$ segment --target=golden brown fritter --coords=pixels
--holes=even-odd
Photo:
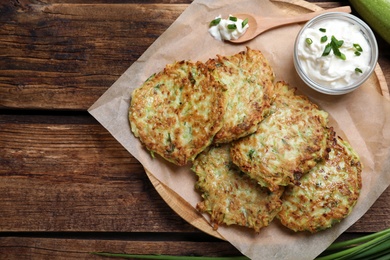
[[[269,190],[258,185],[257,182],[251,179],[243,173],[232,163],[229,151],[230,147],[229,143],[219,147],[211,147],[200,154],[194,161],[193,170],[198,176],[196,187],[202,194],[203,201],[199,202],[197,206],[198,211],[210,213],[213,228],[217,229],[220,224],[232,225],[234,224],[254,229],[257,233],[262,228],[269,225],[280,209],[282,203],[280,197],[283,191],[282,189],[275,192],[270,192]]]
[[[227,87],[228,91],[227,105],[222,129],[217,133],[214,139],[214,143],[226,143],[255,132],[258,124],[268,113],[272,94],[274,75],[273,71],[267,60],[260,51],[247,48],[248,49],[232,56],[216,56],[219,58],[209,60],[207,63],[215,78]]]
[[[315,166],[308,174],[304,175],[300,181],[300,185],[292,185],[286,188],[283,198],[283,203],[282,210],[278,216],[282,224],[295,231],[306,231],[315,232],[329,228],[343,219],[350,214],[359,196],[362,185],[361,178],[362,165],[358,156],[349,143],[339,137],[330,144],[330,150],[327,159]]]
[[[327,113],[321,110],[314,104],[309,101],[306,97],[295,95],[294,90],[290,90],[286,84],[282,82],[278,82],[275,86],[276,95],[274,104],[272,109],[273,113],[260,123],[256,132],[233,143],[231,151],[233,161],[242,171],[246,173],[252,178],[258,181],[260,185],[267,187],[273,191],[277,190],[280,186],[285,186],[300,179],[301,176],[317,164],[326,154],[326,148],[329,131],[327,128]]]
[[[181,61],[166,66],[164,70],[146,80],[143,85],[133,91],[129,113],[129,117],[132,131],[151,153],[157,153],[167,160],[178,165],[183,165],[192,160],[211,143],[215,134],[221,129],[226,101],[226,89],[222,84],[218,83],[208,71],[207,67],[202,62]]]

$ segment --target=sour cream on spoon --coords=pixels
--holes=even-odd
[[[238,18],[231,15],[229,15],[228,19],[224,19],[220,16],[216,17],[210,24],[209,33],[216,39],[220,41],[228,40],[237,39],[243,35],[249,27],[247,20],[243,20]]]

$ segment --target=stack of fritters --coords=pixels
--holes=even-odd
[[[141,141],[150,152],[158,154],[167,160],[181,166],[191,161],[212,142],[217,143],[226,143],[255,132],[258,124],[268,113],[271,102],[274,75],[271,67],[260,51],[248,49],[230,57],[219,56],[204,63],[200,62],[183,61],[167,65],[164,70],[148,78],[141,86],[133,91],[129,113],[129,117],[132,131]]]
[[[198,211],[210,214],[212,224],[215,229],[221,224],[230,225],[234,224],[251,228],[258,232],[276,217],[287,227],[295,231],[305,230],[313,232],[328,228],[343,219],[350,213],[358,198],[361,187],[361,173],[362,169],[359,158],[348,143],[340,138],[336,138],[333,129],[328,126],[328,114],[321,110],[306,97],[298,95],[283,82],[273,84],[274,74],[271,67],[260,51],[248,49],[232,56],[219,56],[204,63],[187,61],[178,62],[168,66],[161,72],[152,76],[139,88],[133,92],[129,113],[131,128],[134,133],[151,153],[157,153],[167,160],[178,165],[183,165],[193,161],[192,170],[196,173],[198,180],[195,186],[202,195],[203,200],[197,204]]]

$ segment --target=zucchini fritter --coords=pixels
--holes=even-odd
[[[260,123],[256,132],[233,143],[231,151],[233,161],[242,171],[246,173],[252,178],[258,181],[260,185],[267,187],[272,191],[276,190],[281,186],[285,186],[296,181],[320,161],[326,154],[327,139],[329,134],[327,127],[327,113],[321,110],[314,104],[309,101],[306,97],[295,95],[294,90],[290,90],[286,84],[282,82],[277,82],[275,86],[276,97],[272,108],[273,113]]]
[[[261,228],[269,225],[279,211],[282,203],[280,199],[283,189],[273,192],[258,185],[257,182],[251,179],[243,173],[232,163],[229,150],[231,145],[226,144],[219,147],[211,147],[200,154],[194,161],[192,169],[198,176],[198,180],[195,187],[202,193],[203,201],[199,202],[197,206],[198,211],[210,213],[212,226],[217,229],[219,224],[223,224],[230,225],[235,224],[251,228],[258,232]]]
[[[295,231],[305,231],[316,232],[328,228],[344,219],[352,210],[359,196],[362,185],[361,180],[362,165],[358,156],[349,143],[339,137],[332,142],[330,149],[331,150],[325,160],[314,167],[309,173],[302,177],[299,185],[287,187],[282,197],[283,201],[282,211],[277,215],[283,225]]]
[[[181,61],[166,66],[164,70],[146,80],[142,86],[133,91],[129,113],[129,117],[132,130],[135,136],[139,138],[149,151],[157,153],[167,160],[181,166],[192,160],[211,143],[215,134],[220,130],[225,109],[226,99],[226,87],[218,83],[208,71],[207,67],[202,62]]]
[[[215,78],[227,87],[228,96],[223,127],[216,135],[214,139],[214,143],[226,143],[237,139],[252,133],[256,131],[257,125],[268,113],[272,94],[274,75],[273,70],[266,59],[260,51],[247,48],[247,50],[238,53],[232,56],[216,56],[219,58],[209,60],[207,63]]]

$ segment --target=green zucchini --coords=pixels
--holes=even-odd
[[[379,35],[388,43],[390,44],[390,0],[350,0],[350,3],[352,6],[365,22]]]

